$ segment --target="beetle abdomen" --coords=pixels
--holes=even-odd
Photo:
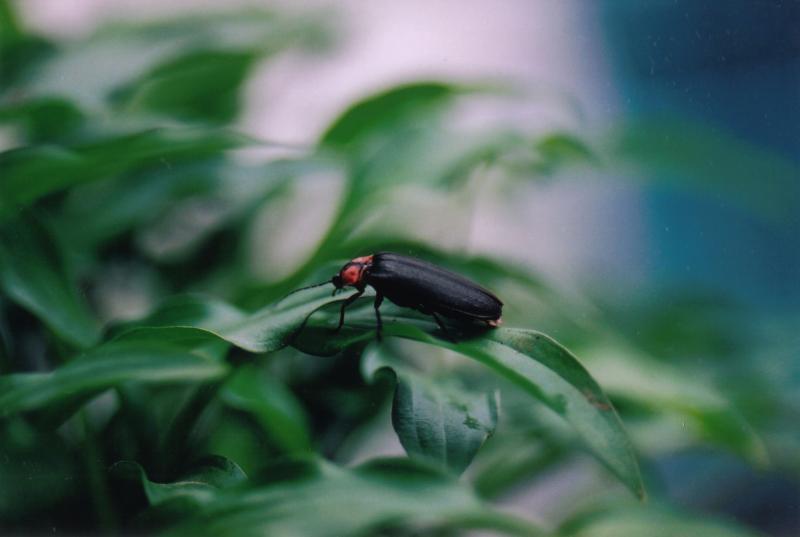
[[[502,313],[502,302],[492,293],[464,277],[422,260],[392,253],[385,252],[374,255],[369,272],[366,276],[366,282],[397,305],[404,307],[410,307],[427,312],[435,312],[449,317],[482,320],[498,320]]]

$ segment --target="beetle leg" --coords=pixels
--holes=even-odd
[[[334,332],[338,332],[342,328],[344,321],[345,309],[356,300],[364,293],[364,289],[360,289],[357,293],[349,297],[342,303],[340,311],[340,316],[338,325],[334,331]]]
[[[456,340],[449,331],[439,315],[435,312],[429,312],[434,318],[439,327],[447,338],[448,339],[456,343]]]
[[[384,296],[378,292],[375,297],[374,306],[375,313],[376,317],[377,327],[376,335],[378,340],[382,340],[382,330],[383,326],[379,308],[382,303]]]

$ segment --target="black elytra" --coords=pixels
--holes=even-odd
[[[363,294],[368,284],[376,290],[374,305],[377,323],[377,335],[381,336],[382,322],[379,309],[384,297],[400,307],[408,307],[432,316],[445,334],[450,335],[440,316],[462,321],[481,321],[492,327],[497,327],[501,321],[503,302],[491,292],[462,276],[420,259],[389,252],[382,252],[367,256],[358,257],[345,264],[340,271],[331,281],[338,290],[346,286],[356,287],[357,292],[342,303],[337,331],[342,328],[346,308]]]

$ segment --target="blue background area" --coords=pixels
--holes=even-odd
[[[671,0],[667,1],[617,1],[604,3],[603,20],[618,87],[631,117],[677,117],[706,125],[800,165],[800,2]],[[701,284],[759,307],[785,309],[800,306],[800,176],[778,186],[793,209],[788,217],[771,221],[715,199],[693,196],[657,187],[645,192],[645,204],[652,242],[657,245],[650,260],[653,280],[676,286]],[[776,177],[759,178],[767,189],[775,186]]]

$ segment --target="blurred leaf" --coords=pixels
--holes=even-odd
[[[406,124],[415,122],[450,101],[464,90],[452,85],[436,82],[421,82],[403,86],[399,86],[365,99],[350,107],[329,127],[320,140],[322,146],[355,152],[374,141],[376,137],[386,136]]]
[[[552,173],[556,170],[570,164],[597,163],[597,157],[584,141],[572,134],[560,132],[545,135],[535,141],[534,148],[538,158],[534,167],[539,173]]]
[[[160,165],[156,167],[150,167],[110,179],[77,186],[70,189],[57,218],[66,236],[76,244],[90,250],[102,243],[154,220],[160,215],[179,204],[180,200],[194,196],[207,196],[220,188],[218,176],[221,167],[215,159],[195,163]],[[92,214],[92,219],[81,219],[85,214]]]
[[[34,218],[25,216],[13,219],[0,225],[0,288],[8,297],[33,313],[60,337],[78,347],[89,347],[97,341],[100,334],[99,325],[93,317],[72,276],[68,271],[62,252],[56,243],[53,234]]]
[[[649,537],[685,537],[692,536],[715,537],[755,537],[760,534],[735,524],[711,519],[706,516],[700,517],[655,506],[653,507],[632,507],[607,510],[580,516],[569,522],[558,532],[565,537],[640,537],[645,535]]]
[[[226,384],[222,393],[222,400],[229,406],[252,414],[267,434],[285,451],[290,454],[303,454],[311,451],[311,441],[308,426],[308,419],[301,405],[286,387],[278,381],[269,377],[252,366],[239,367],[236,373]]]
[[[26,141],[34,143],[63,140],[83,124],[86,118],[81,110],[73,103],[67,100],[58,98],[41,98],[17,104],[0,107],[0,123],[14,123],[20,126],[25,134]]]
[[[113,177],[147,165],[169,166],[174,162],[220,154],[226,150],[245,145],[248,141],[242,136],[224,131],[181,128],[158,128],[112,137],[88,144],[70,148],[49,145],[31,146],[0,153],[0,217],[6,216],[47,194],[79,184]]]
[[[54,51],[55,47],[52,43],[38,36],[27,33],[20,23],[12,2],[8,0],[0,0],[0,60],[0,82],[0,96],[8,89],[13,88],[17,82],[39,64],[41,60]]]
[[[544,477],[549,469],[561,463],[570,455],[570,448],[550,441],[546,431],[530,427],[530,417],[528,417],[527,430],[515,422],[488,441],[470,471],[471,479],[479,496],[486,499],[493,499],[503,496],[523,484],[527,485],[538,477]]]
[[[168,535],[286,535],[332,537],[369,534],[388,527],[488,528],[507,534],[535,536],[544,534],[527,522],[492,510],[483,504],[467,489],[454,480],[406,460],[384,460],[371,463],[349,470],[334,467],[325,463],[318,463],[319,469],[244,490],[221,493],[216,501],[208,505],[194,517],[175,527]]]
[[[493,433],[497,423],[497,405],[494,394],[473,393],[414,372],[402,364],[385,345],[370,344],[362,356],[362,369],[366,378],[372,378],[383,371],[390,371],[396,380],[396,385],[392,413],[393,426],[403,446],[409,455],[423,460],[459,475],[467,468],[487,437]]]
[[[158,326],[164,327],[175,326],[188,326],[211,329],[239,322],[246,316],[236,308],[220,300],[200,295],[177,295],[166,299],[160,304],[157,309],[145,318],[132,324],[151,327]]]
[[[247,477],[240,467],[234,462],[221,456],[210,456],[199,462],[192,471],[181,477],[178,481],[167,483],[157,483],[149,480],[143,468],[138,463],[131,461],[120,461],[111,467],[110,471],[115,477],[138,480],[141,484],[150,505],[158,505],[178,498],[187,499],[198,506],[207,503],[213,499],[220,490],[238,485],[246,481]]]
[[[77,492],[81,470],[63,437],[54,432],[40,430],[21,419],[0,420],[0,517],[5,531],[9,522],[42,512],[43,509],[54,509]]]
[[[700,124],[682,123],[671,120],[650,120],[628,125],[612,136],[611,151],[622,163],[632,164],[650,175],[649,179],[656,179],[665,183],[700,190],[717,197],[721,196],[761,215],[772,218],[786,218],[795,214],[794,202],[797,192],[796,178],[800,175],[800,168],[790,160]]]
[[[668,364],[657,362],[637,353],[623,344],[605,345],[599,341],[594,341],[583,353],[590,368],[613,398],[647,409],[659,416],[670,414],[676,415],[683,423],[685,432],[687,421],[701,439],[724,447],[762,466],[766,464],[768,457],[763,442],[752,428],[736,411],[732,404],[717,391],[710,379],[702,380],[685,365],[681,367],[672,367]],[[650,434],[649,440],[655,444],[663,444],[661,449],[672,449],[676,447]],[[680,435],[669,434],[673,443]]]
[[[221,377],[227,370],[227,365],[200,356],[175,346],[142,341],[129,340],[107,343],[48,373],[19,373],[0,377],[0,416],[7,416],[20,412],[51,406],[79,396],[92,395],[126,382],[133,381],[148,383],[173,383],[202,381]]]
[[[259,55],[253,51],[210,50],[193,51],[162,63],[141,78],[118,90],[113,96],[115,101],[129,110],[144,110],[188,120],[201,120],[219,123],[228,123],[238,115],[240,98],[238,92]]]

